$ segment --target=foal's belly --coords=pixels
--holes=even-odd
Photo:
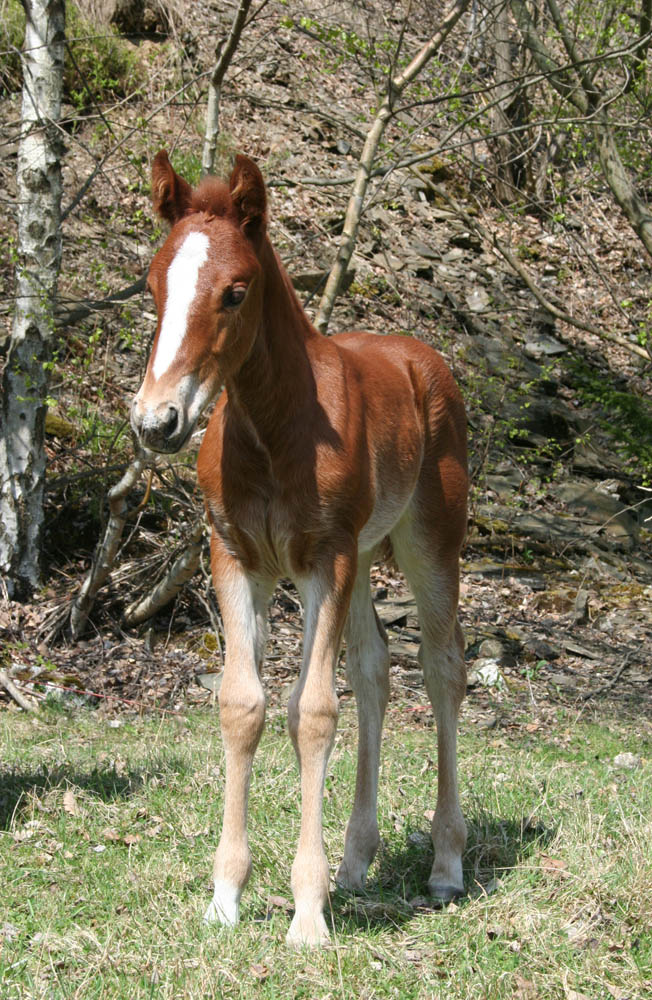
[[[411,469],[404,468],[400,471],[395,467],[392,475],[383,477],[377,486],[374,505],[370,516],[358,536],[358,552],[369,552],[381,543],[401,519],[411,501],[418,477],[420,461],[415,461]]]

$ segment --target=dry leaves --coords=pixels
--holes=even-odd
[[[68,814],[72,816],[76,816],[80,815],[80,809],[73,791],[71,789],[67,789],[63,795],[63,810]]]

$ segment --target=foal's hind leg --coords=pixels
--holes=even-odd
[[[466,840],[466,829],[459,802],[457,775],[456,737],[458,712],[466,690],[466,674],[463,639],[456,615],[459,584],[458,553],[453,551],[447,559],[431,556],[434,545],[428,545],[409,522],[391,535],[395,555],[413,590],[418,607],[422,638],[419,656],[427,690],[436,717],[438,749],[438,799],[431,830],[435,856],[428,884],[429,891],[436,898],[447,901],[463,893],[462,853]]]
[[[344,855],[336,877],[337,883],[348,889],[363,889],[368,869],[375,854],[380,840],[377,821],[377,792],[382,726],[389,693],[389,657],[384,629],[376,614],[371,598],[369,576],[371,557],[362,556],[360,560],[346,627],[346,653],[347,675],[355,694],[358,719],[358,758],[354,805],[346,830]]]
[[[447,901],[463,893],[462,853],[466,840],[466,828],[460,807],[457,780],[456,737],[459,708],[465,694],[466,674],[463,656],[463,640],[461,630],[456,620],[446,634],[427,625],[427,602],[422,601],[420,607],[423,638],[419,654],[427,690],[436,717],[438,748],[438,799],[431,830],[435,856],[428,884],[429,891],[434,897]]]

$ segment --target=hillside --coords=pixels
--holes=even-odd
[[[652,636],[652,409],[649,392],[650,362],[629,348],[645,341],[649,327],[650,261],[596,169],[591,148],[551,165],[547,196],[538,202],[526,184],[508,204],[498,199],[492,169],[494,148],[473,116],[474,102],[492,67],[484,56],[460,64],[461,32],[421,77],[411,105],[388,127],[378,162],[396,169],[374,180],[359,232],[348,288],[337,300],[329,331],[354,328],[419,337],[441,349],[462,387],[468,408],[473,479],[469,536],[464,558],[462,611],[472,680],[469,716],[491,726],[515,719],[549,720],[560,702],[590,707],[596,696],[621,713],[652,706],[652,669],[647,652]],[[101,592],[84,638],[73,642],[65,626],[70,599],[82,583],[106,518],[106,493],[130,461],[129,403],[139,384],[155,324],[152,300],[143,290],[116,303],[99,303],[139,281],[163,232],[149,206],[149,166],[157,150],[167,148],[177,169],[193,183],[199,179],[206,83],[216,41],[229,27],[233,9],[221,3],[187,3],[169,21],[162,3],[144,5],[145,15],[118,35],[73,10],[64,120],[64,251],[60,287],[60,318],[47,420],[49,464],[45,585],[30,606],[3,602],[0,627],[16,681],[38,694],[75,687],[109,698],[109,707],[172,706],[213,697],[197,678],[219,668],[219,619],[204,572],[197,574],[175,603],[141,631],[123,628],[121,613],[167,566],[171,553],[182,548],[199,505],[192,452],[156,468],[150,502],[129,524],[111,583]],[[223,172],[238,149],[257,159],[270,187],[270,233],[311,316],[335,254],[357,161],[380,98],[402,17],[391,2],[289,5],[271,0],[245,30],[222,91],[218,161]],[[15,239],[15,165],[20,123],[20,93],[8,62],[0,101],[2,212],[0,238],[10,251],[0,259],[0,311],[10,331]],[[379,608],[396,641],[395,692],[419,711],[425,695],[415,674],[417,627],[403,581],[390,566],[378,566],[374,576]],[[299,607],[293,591],[285,586],[274,603],[269,677],[274,698],[282,698],[297,670]],[[413,3],[402,52],[412,54],[436,28],[443,4]],[[584,329],[563,320],[543,306],[530,284]],[[129,500],[136,508],[145,493],[144,478]],[[17,24],[16,4],[5,3],[9,25]],[[78,301],[92,302],[81,319]],[[545,96],[535,91],[538,114]]]

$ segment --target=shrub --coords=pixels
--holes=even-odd
[[[82,109],[94,103],[127,96],[139,83],[139,60],[130,45],[120,37],[113,26],[97,26],[83,15],[75,4],[67,4],[66,47],[64,74],[64,90],[66,98],[77,108]],[[0,0],[0,51],[2,55],[0,74],[0,91],[8,92],[22,87],[22,68],[20,55],[25,33],[25,13],[19,0]]]

